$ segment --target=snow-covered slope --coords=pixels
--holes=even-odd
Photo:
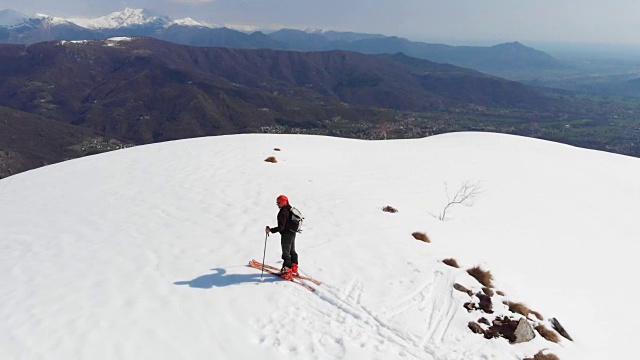
[[[4,26],[9,27],[22,25],[36,19],[44,21],[45,25],[62,25],[73,24],[87,29],[96,30],[114,30],[123,28],[134,27],[138,28],[147,27],[155,29],[162,28],[166,28],[175,25],[191,27],[203,27],[214,28],[225,27],[239,31],[248,32],[260,31],[265,29],[254,25],[232,24],[217,24],[194,20],[190,16],[182,19],[173,19],[167,16],[154,13],[145,9],[124,8],[124,9],[104,16],[93,18],[63,18],[42,14],[37,14],[32,16],[24,15],[10,9],[0,10],[0,26]]]
[[[295,135],[243,135],[201,138],[137,147],[53,165],[0,180],[0,350],[6,359],[213,359],[524,359],[545,348],[565,359],[625,358],[636,352],[635,339],[640,335],[635,325],[640,316],[632,308],[638,253],[636,210],[640,192],[640,160],[531,139],[497,134],[457,133],[412,140],[366,141]],[[284,192],[305,215],[305,231],[296,239],[302,272],[325,282],[315,293],[265,274],[245,265],[252,258],[262,258],[265,225],[275,225],[275,197]],[[467,322],[506,313],[502,300],[522,301],[547,317],[557,317],[576,341],[553,344],[539,337],[530,342],[512,345],[502,338],[487,340],[467,329]],[[462,306],[470,297],[451,288],[457,282],[477,292],[480,285],[463,270],[478,265],[493,272],[496,288],[505,292],[505,297],[494,296],[495,315],[469,313]],[[451,191],[465,180],[481,183],[483,190],[472,207],[454,207],[446,222],[435,218],[446,202],[445,181]],[[279,238],[273,234],[267,241],[266,262],[279,266]],[[412,231],[426,232],[433,241],[428,244],[412,239]],[[456,258],[462,267],[458,269],[442,264],[444,258]],[[380,211],[385,204],[400,210],[394,214]],[[270,155],[279,159],[274,165],[263,160]]]
[[[85,28],[94,30],[105,29],[116,29],[126,27],[136,27],[149,26],[161,28],[173,25],[204,27],[210,27],[210,25],[188,18],[174,20],[166,16],[154,14],[154,13],[144,9],[138,9],[126,8],[120,11],[104,16],[95,18],[71,18],[67,19],[43,14],[37,14],[33,16],[28,16],[9,9],[4,10],[0,10],[0,26],[18,26],[32,19],[39,19],[45,22],[47,26],[74,24]]]
[[[42,24],[46,26],[71,25],[75,25],[72,21],[62,18],[49,15],[45,14],[36,14],[34,18],[42,20]]]
[[[173,20],[172,24],[184,26],[209,27],[211,27],[210,25],[203,22],[199,22],[189,17],[181,19]]]

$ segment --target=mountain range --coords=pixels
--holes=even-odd
[[[470,60],[500,64],[499,57],[516,59],[522,48],[544,60],[545,56],[518,43],[503,44],[488,48],[471,48],[421,44],[381,35],[309,30],[282,30],[267,35],[261,32],[245,33],[230,29],[195,25],[189,20],[175,20],[132,9],[126,14],[114,14],[83,23],[84,27],[68,20],[44,16],[26,18],[12,11],[0,11],[0,20],[5,33],[23,40],[41,37],[66,39],[26,44],[0,44],[0,106],[6,131],[0,138],[0,178],[58,161],[126,146],[201,136],[255,132],[290,132],[373,139],[392,137],[420,137],[446,132],[468,130],[504,132],[536,137],[636,156],[640,154],[635,123],[617,119],[634,118],[640,110],[625,104],[607,104],[550,92],[469,69],[408,56],[411,44],[425,48],[436,48],[464,60],[459,51],[471,51]],[[393,52],[388,45],[380,54],[367,54],[365,44],[377,41],[381,44],[404,44],[403,52]],[[347,50],[293,51],[314,42],[316,48],[360,46],[357,52]],[[197,41],[217,44],[216,47],[178,44]],[[525,57],[519,59],[520,65],[535,57]],[[158,40],[159,34],[173,41]],[[148,35],[127,36],[132,33]]]
[[[133,144],[139,144],[201,136],[249,132],[278,131],[279,127],[305,129],[330,135],[343,135],[346,125],[353,136],[358,126],[371,127],[398,121],[398,112],[430,112],[447,113],[459,108],[479,107],[534,110],[539,108],[550,109],[559,106],[559,102],[535,89],[519,83],[490,76],[476,71],[409,57],[401,53],[372,55],[343,51],[308,52],[187,46],[145,37],[116,37],[105,40],[54,41],[25,45],[0,44],[0,104],[12,118],[18,118],[47,119],[41,126],[56,123],[83,128],[85,140],[99,136]],[[38,148],[18,148],[16,144],[34,144],[29,139],[36,134],[22,128],[14,138],[0,139],[0,148],[22,156],[21,164],[0,175],[4,177],[55,160],[37,155]],[[72,143],[79,144],[75,135],[67,139],[51,138],[57,151],[48,153],[59,161],[71,157],[66,149]]]
[[[106,135],[123,137],[136,142],[152,142],[186,137],[252,131],[281,122],[297,123],[301,126],[313,126],[318,120],[340,116],[359,122],[370,116],[370,108],[394,109],[400,111],[423,111],[442,110],[471,103],[481,106],[519,107],[531,109],[553,105],[554,101],[534,89],[518,83],[489,76],[475,71],[408,57],[402,54],[369,55],[342,51],[314,52],[291,52],[262,49],[258,50],[186,46],[144,37],[134,38],[112,38],[107,40],[46,42],[30,45],[0,45],[0,105],[100,131]]]
[[[79,40],[102,39],[114,36],[148,36],[185,45],[234,47],[239,48],[266,48],[280,50],[311,51],[343,50],[374,54],[402,52],[410,56],[437,62],[448,63],[481,71],[500,76],[515,71],[566,69],[566,65],[545,53],[526,46],[518,42],[507,43],[489,47],[469,46],[453,46],[410,41],[406,39],[375,34],[364,34],[349,32],[283,29],[266,34],[259,31],[247,33],[222,26],[196,21],[190,18],[174,20],[167,16],[155,14],[147,10],[126,8],[102,17],[89,19],[77,18],[66,19],[43,15],[31,17],[9,10],[0,10],[0,42],[27,44],[52,40]]]

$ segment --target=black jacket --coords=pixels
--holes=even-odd
[[[281,207],[279,211],[277,216],[278,226],[270,229],[273,234],[277,232],[282,234],[289,231],[290,212],[291,206],[287,204]]]

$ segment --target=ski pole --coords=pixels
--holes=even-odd
[[[269,236],[269,233],[266,233],[265,236],[265,242],[263,254],[262,268],[261,275],[261,282],[262,280],[264,269],[264,264],[266,252],[267,237]]]

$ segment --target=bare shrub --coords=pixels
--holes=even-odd
[[[391,206],[388,205],[384,207],[381,209],[385,212],[393,213],[397,213],[398,211],[397,209]]]
[[[412,235],[416,240],[419,240],[428,243],[432,242],[431,241],[428,236],[424,233],[420,232],[413,232]]]
[[[497,290],[496,293],[497,294],[501,296],[505,296],[505,293],[503,291]]]
[[[491,288],[493,287],[492,282],[493,278],[492,274],[488,271],[483,270],[478,266],[472,268],[467,270],[468,273],[478,281],[478,282],[486,287]]]
[[[267,158],[263,161],[273,163],[277,163],[277,159],[273,156],[271,156]]]
[[[486,296],[492,297],[494,295],[494,291],[491,289],[487,287],[483,287],[482,290]]]
[[[467,180],[462,183],[459,188],[453,196],[448,192],[448,186],[445,182],[445,191],[447,198],[447,203],[439,214],[438,217],[439,220],[444,221],[447,215],[447,211],[454,205],[463,205],[467,207],[473,206],[476,197],[483,191],[480,182],[473,183]]]
[[[535,327],[535,328],[538,333],[544,338],[549,341],[556,343],[557,343],[561,340],[560,339],[557,333],[547,328],[544,325],[540,324]]]
[[[459,268],[459,266],[456,260],[452,258],[450,258],[442,260],[443,263],[447,265],[455,268]]]
[[[526,358],[522,360],[559,360],[559,359],[556,355],[551,353],[547,354],[543,354],[542,350],[535,354],[533,358]]]
[[[486,318],[482,317],[478,320],[478,323],[484,324],[488,326],[490,326],[490,324],[488,320]]]

